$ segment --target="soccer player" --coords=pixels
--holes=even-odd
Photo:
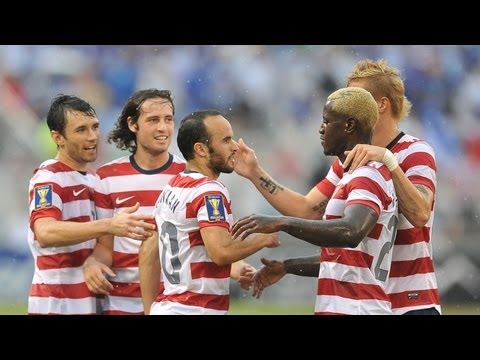
[[[373,94],[379,108],[379,120],[375,128],[372,139],[372,145],[357,145],[348,155],[343,165],[338,159],[334,161],[326,178],[321,181],[304,196],[282,186],[276,182],[260,167],[253,151],[240,140],[240,158],[234,171],[251,180],[270,204],[283,214],[311,219],[320,219],[323,215],[327,202],[344,173],[344,167],[350,165],[351,170],[371,160],[381,161],[387,164],[391,172],[399,201],[399,217],[398,232],[392,254],[393,258],[387,290],[391,301],[394,314],[440,314],[441,310],[437,284],[434,269],[431,239],[434,214],[436,179],[436,166],[434,150],[425,141],[400,131],[398,127],[399,122],[407,117],[412,106],[405,95],[404,83],[400,76],[399,69],[392,67],[383,59],[375,61],[368,59],[357,62],[347,79],[347,86],[354,86],[364,88]],[[296,262],[307,263],[318,269],[319,263],[318,255],[308,258],[296,259]],[[262,283],[268,286],[274,279],[268,279],[264,277],[264,281],[255,283],[262,289]],[[289,272],[297,273],[297,265],[289,263]],[[275,272],[275,280],[278,281],[281,273]],[[266,275],[264,267],[261,274]]]
[[[336,186],[325,210],[324,220],[314,220],[285,216],[274,216],[251,215],[238,220],[232,228],[232,237],[243,239],[250,234],[282,231],[313,244],[321,247],[315,314],[328,314],[371,315],[391,314],[391,304],[385,289],[391,262],[391,250],[394,241],[398,219],[398,205],[392,178],[387,166],[380,162],[372,161],[350,173],[346,173]],[[362,88],[349,87],[337,90],[329,96],[323,110],[323,121],[319,133],[325,155],[336,156],[343,161],[346,156],[344,152],[351,149],[358,143],[370,143],[374,127],[378,119],[378,109],[376,101],[370,93]]]
[[[187,163],[185,171],[172,178],[159,197],[155,206],[155,218],[158,229],[158,235],[154,233],[148,241],[155,238],[159,251],[140,251],[140,276],[146,314],[225,314],[229,307],[229,277],[231,273],[231,265],[265,247],[278,247],[278,233],[272,236],[256,235],[243,241],[235,241],[231,238],[230,229],[232,223],[231,202],[227,188],[217,179],[221,173],[232,173],[238,145],[234,140],[232,128],[229,122],[219,111],[196,111],[182,119],[177,138],[177,144]],[[165,289],[163,293],[154,298],[158,287],[159,271],[161,271]]]
[[[133,203],[116,217],[96,221],[93,194],[95,174],[87,168],[87,164],[96,160],[99,135],[99,122],[94,109],[85,101],[75,96],[67,95],[59,95],[53,99],[47,117],[47,123],[50,130],[52,139],[57,145],[58,150],[55,159],[46,160],[35,170],[29,184],[30,220],[28,240],[34,259],[34,274],[28,302],[28,314],[96,314],[95,296],[87,288],[82,271],[82,264],[91,253],[97,237],[108,234],[131,237],[142,241],[149,233],[144,229],[154,229],[154,226],[143,222],[152,218],[150,214],[145,215],[133,214],[140,205]]]

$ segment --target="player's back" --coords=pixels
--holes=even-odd
[[[219,266],[212,261],[208,255],[205,245],[201,236],[200,229],[207,226],[222,226],[229,229],[232,223],[230,200],[228,192],[224,185],[218,181],[207,177],[199,173],[186,171],[172,179],[163,191],[156,204],[155,217],[159,234],[159,251],[165,290],[152,306],[151,313],[206,314],[223,314],[228,310],[229,302],[229,287],[230,265]],[[212,219],[212,205],[220,218]]]

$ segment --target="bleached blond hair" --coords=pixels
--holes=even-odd
[[[378,106],[374,98],[370,92],[364,89],[356,87],[349,87],[343,88],[337,90],[328,96],[327,102],[331,102],[331,110],[339,115],[343,115],[354,118],[358,120],[365,125],[366,130],[373,130],[378,120]]]
[[[392,114],[394,118],[398,121],[405,119],[409,115],[412,105],[405,95],[404,81],[400,78],[400,70],[389,65],[386,60],[382,59],[375,61],[370,59],[366,59],[358,62],[347,77],[347,87],[353,80],[366,80],[366,88],[373,96],[377,100],[384,96],[388,98],[391,104]]]

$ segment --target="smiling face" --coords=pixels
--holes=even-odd
[[[63,135],[56,131],[52,131],[52,138],[59,147],[58,152],[57,159],[72,167],[73,169],[82,171],[86,169],[87,163],[95,161],[97,157],[97,146],[99,138],[99,122],[96,117],[88,116],[80,112],[74,111],[68,111],[66,114],[66,123]]]
[[[174,131],[174,119],[173,108],[171,102],[162,98],[152,98],[144,101],[141,107],[141,113],[135,125],[130,118],[128,122],[129,129],[136,134],[137,152],[145,152],[155,156],[168,151]]]
[[[347,123],[345,116],[339,115],[332,110],[332,102],[328,101],[324,106],[323,115],[323,122],[319,130],[321,143],[324,149],[324,154],[330,156],[337,156],[342,155],[346,147],[348,138],[346,133]]]
[[[220,115],[218,116],[210,116],[205,119],[205,124],[209,137],[207,145],[209,152],[209,159],[208,167],[216,174],[233,172],[235,161],[235,156],[238,149],[238,143],[233,140],[233,132],[230,122]]]

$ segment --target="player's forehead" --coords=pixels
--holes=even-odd
[[[90,127],[98,124],[99,120],[94,116],[87,115],[81,112],[77,111],[67,111],[66,116],[65,131],[72,131],[80,127],[85,126]]]
[[[229,121],[219,114],[215,116],[207,116],[204,122],[208,133],[211,138],[223,139],[227,137],[233,137],[233,130]]]
[[[162,98],[156,97],[158,98],[151,98],[144,101],[141,107],[142,114],[150,115],[153,113],[158,114],[173,115],[173,108],[172,104],[169,100]]]

